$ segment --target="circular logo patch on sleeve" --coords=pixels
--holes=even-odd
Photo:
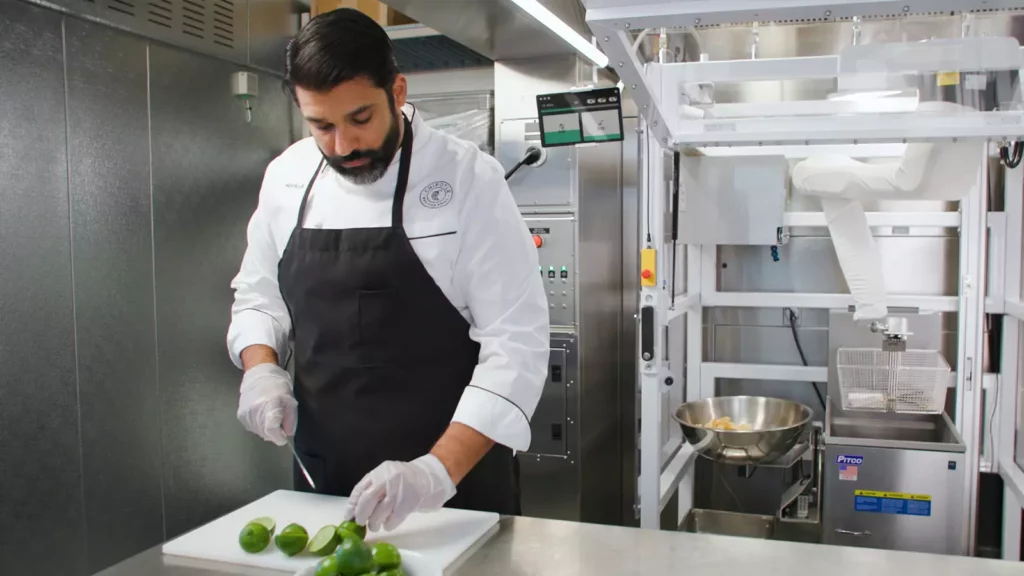
[[[420,202],[424,207],[432,209],[439,209],[449,204],[453,196],[453,188],[449,183],[442,181],[436,181],[426,186],[420,193]]]

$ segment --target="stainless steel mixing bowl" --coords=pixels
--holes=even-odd
[[[699,454],[712,460],[729,464],[742,465],[768,464],[784,456],[803,439],[808,437],[814,411],[802,404],[777,398],[746,396],[731,396],[710,398],[682,404],[675,410],[673,417],[680,425],[684,436]],[[715,419],[728,416],[734,425],[749,424],[752,429],[748,431],[731,431],[710,429],[702,427]]]

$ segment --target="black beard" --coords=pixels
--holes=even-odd
[[[387,171],[399,147],[399,141],[400,135],[397,114],[392,110],[392,122],[385,140],[379,148],[368,150],[357,150],[345,156],[325,156],[326,161],[337,173],[350,182],[357,185],[366,185],[371,184],[381,179]],[[366,164],[354,167],[347,167],[343,164],[365,158],[370,160]]]

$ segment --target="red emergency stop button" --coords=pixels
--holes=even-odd
[[[542,236],[538,235],[534,235],[533,237],[533,241],[534,241],[536,247],[539,248],[543,246],[543,240]]]
[[[652,276],[652,271],[648,269],[644,269],[641,273],[642,278],[646,279],[650,279]]]

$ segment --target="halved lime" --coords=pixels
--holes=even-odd
[[[271,538],[270,532],[264,525],[254,522],[250,522],[244,526],[239,535],[239,544],[242,549],[249,553],[258,553],[266,549],[270,542]]]
[[[384,542],[378,542],[371,545],[371,551],[375,567],[379,570],[384,570],[401,567],[401,556],[398,549],[394,545]]]
[[[338,544],[339,540],[336,529],[332,524],[321,528],[309,542],[308,551],[313,554],[319,556],[326,556],[334,552]]]
[[[339,530],[349,532],[357,536],[361,539],[365,540],[367,532],[366,527],[359,524],[352,520],[348,520],[341,523],[338,527]]]
[[[315,576],[339,576],[340,572],[340,568],[338,563],[338,559],[333,555],[329,555],[318,562],[316,566]]]
[[[253,520],[249,523],[254,523],[262,525],[267,528],[267,529],[272,536],[275,531],[276,526],[276,522],[273,518],[267,517],[261,517]]]
[[[286,526],[275,538],[275,544],[279,550],[288,556],[293,556],[303,551],[306,547],[308,540],[308,533],[302,526],[293,523]]]

